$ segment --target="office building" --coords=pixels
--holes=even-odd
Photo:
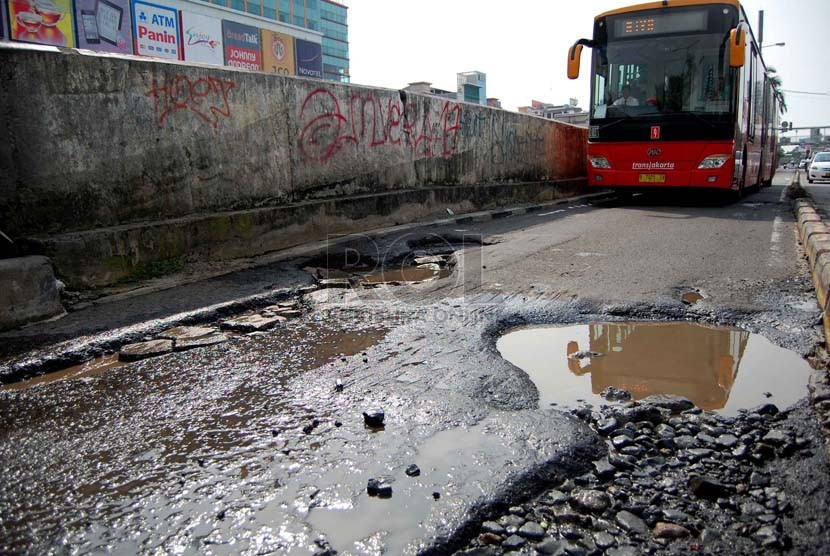
[[[486,82],[486,74],[478,71],[470,71],[457,74],[457,99],[461,101],[483,105],[487,105]]]
[[[323,33],[322,46],[323,78],[329,80],[349,83],[349,51],[347,13],[348,8],[344,4],[330,0],[203,0],[203,1],[286,23],[292,25]]]

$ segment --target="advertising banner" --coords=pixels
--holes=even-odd
[[[18,41],[66,47],[74,47],[74,36],[71,0],[9,0],[10,38]]]
[[[139,0],[133,0],[134,43],[135,43],[134,53],[139,55],[170,59],[181,59],[181,36],[179,30],[179,20],[177,10],[163,6],[149,3]]]
[[[124,54],[133,54],[132,20],[129,0],[75,0],[75,26],[77,30],[78,47],[92,50]]]
[[[262,56],[260,46],[260,38],[259,29],[251,26],[229,21],[223,19],[222,24],[225,55],[225,65],[253,70],[262,70]]]
[[[1,0],[0,1],[0,40],[8,40],[8,34],[6,28],[6,14],[5,3]]]
[[[300,39],[295,39],[296,75],[303,77],[323,78],[322,49],[321,45]]]
[[[295,63],[293,37],[272,31],[263,29],[261,32],[261,37],[263,70],[268,72],[275,73],[282,75],[295,75]]]
[[[222,35],[222,24],[220,19],[182,10],[181,14],[184,60],[195,62],[220,65],[224,65],[224,57]]]

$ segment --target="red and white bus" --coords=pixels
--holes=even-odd
[[[568,52],[568,78],[577,79],[583,46],[592,48],[590,112],[587,173],[590,186],[629,191],[645,188],[709,188],[731,191],[739,198],[747,188],[770,185],[777,163],[780,97],[771,82],[742,5],[736,0],[663,0],[606,12],[595,17],[593,39],[579,39]]]

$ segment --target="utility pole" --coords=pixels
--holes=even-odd
[[[758,40],[759,48],[762,46],[763,42],[764,18],[764,10],[759,10],[758,21]]]

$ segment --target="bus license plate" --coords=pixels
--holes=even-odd
[[[665,174],[639,174],[639,183],[665,183],[665,178],[666,178]]]

